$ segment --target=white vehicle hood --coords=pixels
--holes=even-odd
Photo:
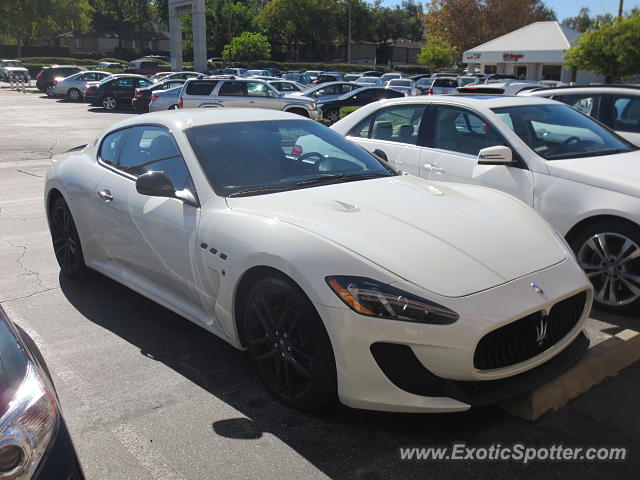
[[[3,67],[7,72],[12,73],[24,73],[28,72],[27,68],[23,67]]]
[[[335,184],[257,196],[228,198],[226,203],[234,210],[274,218],[303,228],[338,244],[413,284],[443,296],[455,297],[467,295],[496,286],[563,261],[567,257],[550,227],[536,213],[520,202],[502,193],[482,187],[460,184],[430,183],[416,177],[404,176]],[[354,275],[358,272],[336,271],[336,275]]]
[[[292,100],[306,102],[307,102],[311,103],[315,101],[311,98],[300,94],[286,94],[281,97],[282,98],[286,100]]]
[[[640,197],[640,150],[621,154],[561,160],[552,160],[547,162],[549,173],[554,176],[609,190]]]

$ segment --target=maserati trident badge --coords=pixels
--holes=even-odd
[[[544,318],[541,318],[540,323],[538,327],[536,327],[536,334],[537,332],[536,340],[539,347],[541,347],[543,343],[547,336],[547,324],[546,317],[542,317]]]
[[[541,295],[544,295],[544,291],[539,285],[535,283],[531,283],[530,285],[535,292]]]

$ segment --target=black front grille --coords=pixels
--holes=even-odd
[[[582,292],[559,302],[552,307],[547,317],[542,311],[536,312],[493,331],[484,336],[478,344],[474,356],[474,365],[476,369],[483,370],[502,368],[522,362],[543,352],[564,338],[573,328],[579,320],[585,307],[587,296],[586,292]]]

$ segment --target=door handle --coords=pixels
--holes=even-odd
[[[428,171],[438,174],[446,173],[446,170],[440,167],[435,166],[427,163],[422,166]]]
[[[104,189],[98,192],[98,196],[102,199],[107,203],[112,201],[113,199],[113,197],[108,189]]]

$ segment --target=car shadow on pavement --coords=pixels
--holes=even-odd
[[[140,349],[140,353],[162,363],[242,413],[244,417],[211,419],[211,434],[237,440],[255,440],[266,434],[275,436],[329,477],[373,480],[385,478],[451,478],[462,474],[466,478],[539,478],[544,475],[573,478],[581,471],[602,474],[621,474],[629,479],[639,466],[630,462],[589,464],[541,462],[524,465],[518,462],[424,461],[401,461],[400,447],[449,446],[460,441],[468,445],[487,447],[495,443],[506,445],[522,442],[529,445],[549,446],[560,443],[564,445],[625,445],[626,437],[579,410],[567,408],[546,416],[532,424],[511,416],[495,406],[454,414],[406,414],[370,412],[339,406],[330,410],[314,413],[304,413],[287,408],[270,397],[259,381],[245,353],[235,349],[214,335],[125,287],[99,274],[93,274],[87,281],[75,282],[59,276],[61,290],[72,305],[90,321],[108,330]]]
[[[93,113],[98,113],[121,114],[127,114],[138,113],[132,108],[123,108],[125,107],[114,109],[116,110],[107,110],[101,107],[89,107],[87,111]]]

